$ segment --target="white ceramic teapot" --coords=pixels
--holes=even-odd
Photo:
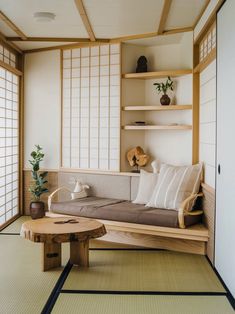
[[[89,186],[85,184],[83,184],[78,180],[75,179],[75,187],[73,192],[71,192],[71,199],[73,200],[79,198],[87,197],[87,191],[85,190],[89,189]]]

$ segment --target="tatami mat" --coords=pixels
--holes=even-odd
[[[21,226],[25,221],[30,220],[31,220],[31,217],[29,216],[21,216],[7,227],[0,232],[1,233],[20,233],[21,227]]]
[[[60,294],[52,312],[54,314],[59,314],[66,313],[73,314],[77,313],[88,314],[144,314],[142,313],[151,314],[218,314],[233,314],[234,312],[226,297],[224,296],[152,296],[148,295],[144,296],[126,295],[95,295],[73,294]]]
[[[41,245],[19,237],[21,236],[3,235],[1,233],[0,238],[0,313],[9,314],[15,313],[20,314],[30,313],[35,314],[40,313],[57,281],[62,271],[62,267],[52,271],[42,272],[41,269]],[[63,265],[65,265],[68,260],[68,250],[65,246],[64,252]]]
[[[74,266],[69,275],[64,285],[63,289],[78,290],[90,290],[127,291],[169,291],[204,292],[224,292],[224,289],[205,257],[197,255],[163,251],[135,251],[117,250],[119,251],[92,250],[90,253],[90,268],[81,268]]]

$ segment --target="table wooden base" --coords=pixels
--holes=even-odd
[[[46,271],[50,269],[60,267],[61,265],[61,243],[52,243],[50,244],[46,243],[42,243],[42,271]],[[70,262],[73,264],[85,267],[89,267],[89,240],[87,240],[82,242],[78,241],[70,242]]]
[[[46,271],[53,268],[60,267],[61,265],[61,243],[54,243],[50,244],[46,243],[42,243],[42,271]]]
[[[78,242],[80,241],[74,242],[70,242],[70,262],[73,264],[85,267],[89,267],[89,240],[85,240],[87,241]]]

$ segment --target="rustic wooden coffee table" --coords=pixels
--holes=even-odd
[[[89,239],[101,237],[107,233],[103,224],[95,220],[86,218],[75,217],[73,218],[62,217],[58,218],[44,218],[25,222],[22,226],[21,231],[21,236],[34,242],[42,242],[42,270],[44,271],[61,266],[61,243],[70,242],[70,263],[87,267],[89,266]]]

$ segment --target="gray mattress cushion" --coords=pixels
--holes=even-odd
[[[117,221],[141,224],[178,228],[178,212],[174,210],[170,210],[146,207],[145,205],[133,204],[132,202],[128,201],[95,197],[88,197],[83,199],[79,199],[71,201],[52,203],[51,208],[52,212],[60,214],[63,214],[99,219]],[[185,216],[185,225],[188,226],[195,224],[201,221],[201,215],[197,216]]]

